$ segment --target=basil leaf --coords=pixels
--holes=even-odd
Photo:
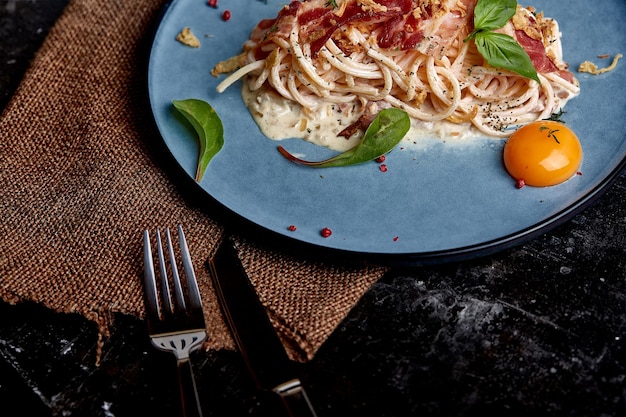
[[[473,39],[479,52],[491,66],[512,71],[518,74],[536,81],[540,83],[538,75],[527,53],[513,37],[492,31],[502,27],[516,14],[517,0],[478,0],[474,10],[474,31],[464,41]]]
[[[482,30],[491,30],[501,28],[515,15],[517,7],[517,0],[478,0],[474,10],[474,22],[475,32]]]
[[[474,41],[479,52],[486,60],[493,67],[512,71],[518,74],[536,81],[540,82],[539,78],[529,56],[526,52],[515,39],[508,35],[494,32],[480,32],[476,34]]]
[[[224,143],[223,126],[221,120],[211,105],[204,101],[197,99],[188,99],[184,100],[174,100],[173,105],[192,125],[198,136],[200,148],[195,180],[199,183],[210,161],[221,149]]]
[[[379,112],[379,113],[369,126],[360,142],[354,147],[346,151],[326,160],[313,162],[300,159],[292,155],[281,146],[278,147],[279,152],[288,159],[293,162],[303,165],[317,168],[346,166],[358,164],[370,161],[388,152],[396,146],[406,134],[410,127],[410,120],[408,115],[405,111],[394,108],[388,108]]]

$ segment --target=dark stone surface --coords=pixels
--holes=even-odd
[[[51,26],[67,4],[67,0],[18,0],[16,1],[0,1],[0,109],[5,107],[34,54],[47,34]]]
[[[302,375],[321,416],[477,416],[481,415],[597,417],[626,416],[626,177],[622,176],[596,203],[560,227],[526,244],[494,255],[465,262],[392,271],[369,291],[324,345],[314,360],[302,366]],[[101,367],[94,367],[97,329],[81,316],[54,314],[32,303],[15,306],[0,303],[0,403],[3,411],[14,409],[27,416],[170,416],[179,414],[173,357],[155,350],[149,343],[144,322],[133,317],[117,316],[111,337],[106,341]],[[256,391],[237,352],[195,353],[193,360],[206,416],[281,416],[282,410],[273,395]],[[5,106],[49,28],[68,0],[40,0],[36,1],[0,1],[0,108]]]

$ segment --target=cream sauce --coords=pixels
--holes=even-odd
[[[244,80],[242,91],[243,100],[262,133],[267,137],[274,140],[279,140],[291,138],[300,138],[317,145],[326,147],[339,152],[345,151],[355,146],[360,139],[360,135],[354,135],[348,139],[337,134],[358,119],[359,114],[342,112],[337,105],[330,103],[316,111],[315,121],[306,116],[305,112],[299,104],[267,90],[250,91]],[[423,122],[412,118],[410,130],[402,141],[404,145],[412,144],[417,146],[424,138],[433,138],[448,142],[464,142],[483,135],[470,125],[460,125],[445,121],[433,122]]]

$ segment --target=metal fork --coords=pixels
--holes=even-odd
[[[181,225],[178,230],[180,253],[184,272],[184,276],[179,275],[174,248],[169,229],[165,229],[168,258],[165,257],[160,232],[156,230],[158,273],[155,269],[149,232],[144,230],[144,287],[147,323],[152,344],[160,350],[172,353],[176,356],[183,416],[202,416],[198,393],[191,365],[189,354],[201,346],[207,335],[200,296],[186,240]],[[168,269],[171,274],[171,280],[168,276]],[[169,288],[173,283],[173,291]]]

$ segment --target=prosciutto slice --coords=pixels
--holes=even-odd
[[[364,33],[375,33],[378,46],[387,49],[411,50],[416,49],[423,53],[437,57],[443,56],[451,43],[471,31],[473,23],[473,11],[476,0],[344,0],[337,9],[330,7],[326,0],[294,0],[280,12],[276,18],[260,22],[252,36],[253,40],[269,41],[276,36],[287,38],[295,20],[300,27],[300,40],[310,45],[311,53],[315,56],[328,40],[340,36],[342,29],[350,25],[355,26]]]
[[[338,6],[334,8],[328,0],[294,0],[279,12],[276,18],[261,21],[253,31],[250,45],[255,44],[255,59],[265,59],[269,53],[263,47],[264,43],[273,42],[277,36],[287,40],[297,24],[299,28],[299,42],[309,45],[311,56],[316,57],[328,40],[332,39],[347,51],[351,49],[350,41],[346,39],[344,32],[349,27],[357,28],[360,32],[369,34],[380,48],[392,50],[417,50],[426,55],[442,59],[453,43],[467,36],[473,29],[474,8],[478,0],[350,0],[338,1]],[[498,31],[513,36],[529,55],[537,71],[541,73],[556,72],[567,72],[565,68],[559,68],[555,63],[555,58],[548,55],[542,31],[547,27],[530,11],[519,6],[515,17]]]

